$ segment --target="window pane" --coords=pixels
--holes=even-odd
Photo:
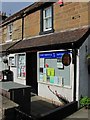
[[[50,17],[48,20],[48,25],[50,29],[52,26],[52,19]]]
[[[11,33],[12,33],[12,25],[11,23],[8,27],[8,32]]]
[[[10,36],[10,39],[12,39],[12,33]]]
[[[45,10],[45,17],[50,17],[51,15],[51,7]]]
[[[6,27],[8,28],[7,35],[7,42],[9,42],[9,40],[12,40],[12,36],[13,24],[10,24]]]
[[[45,28],[48,29],[48,19],[46,19],[45,22]]]
[[[48,29],[52,27],[52,19],[51,18],[47,18],[46,20],[45,18],[45,29]]]

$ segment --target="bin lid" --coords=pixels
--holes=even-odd
[[[0,84],[0,88],[7,91],[18,89],[22,89],[31,88],[31,86],[25,85],[24,85],[10,81],[4,82],[1,81]]]

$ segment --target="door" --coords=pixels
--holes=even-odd
[[[32,87],[32,91],[37,94],[38,94],[38,90],[37,77],[37,52],[29,52],[27,53],[26,54],[26,85],[30,85]]]

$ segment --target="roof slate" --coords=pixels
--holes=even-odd
[[[68,44],[66,45],[74,43],[76,46],[76,47],[80,47],[80,46],[85,40],[90,33],[90,28],[86,27],[87,28],[83,28],[72,30],[62,32],[54,33],[48,35],[40,36],[24,40],[23,40],[19,42],[9,49],[7,50],[10,51],[14,51],[12,52],[17,51],[23,50],[24,51],[26,50],[24,49],[36,48],[55,45],[59,45]]]
[[[10,48],[12,46],[18,42],[9,42],[11,43],[7,43],[0,45],[1,50],[0,48],[0,53],[2,53],[6,52],[6,50]]]

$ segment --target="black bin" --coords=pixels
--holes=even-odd
[[[2,73],[2,77],[3,75],[2,80],[3,81],[13,81],[13,72],[10,70],[3,70]]]

